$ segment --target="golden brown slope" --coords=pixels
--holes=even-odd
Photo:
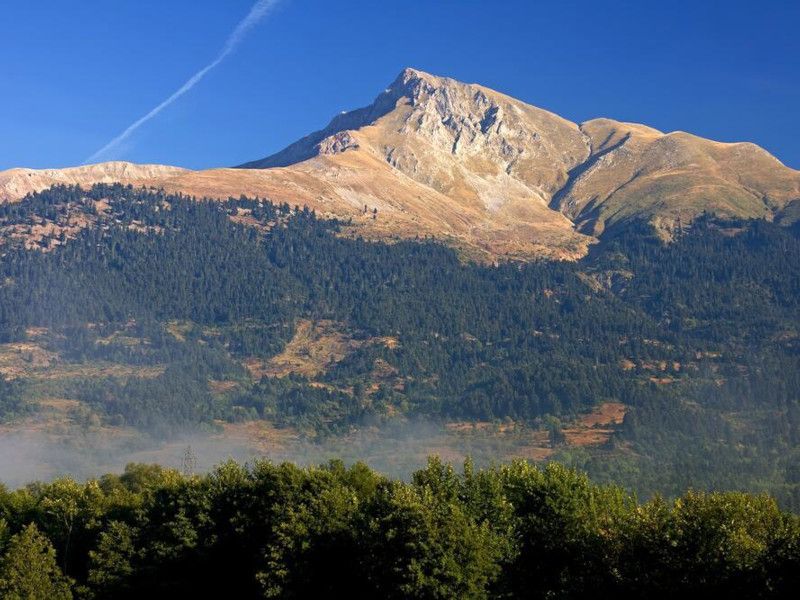
[[[586,139],[576,125],[550,113],[475,84],[465,84],[407,68],[370,106],[337,116],[325,129],[307,136],[271,157],[244,165],[247,169],[285,167],[294,171],[312,170],[330,184],[333,192],[350,200],[355,210],[376,206],[387,220],[397,220],[399,232],[443,235],[499,255],[536,255],[577,256],[584,252],[589,239],[576,233],[570,221],[548,207],[552,195],[566,183],[568,172],[590,155]],[[415,223],[419,230],[408,230],[409,223]]]
[[[633,220],[643,219],[651,221],[666,234],[680,221],[685,224],[706,210],[725,217],[770,218],[793,200],[800,198],[800,173],[786,167],[760,147],[749,143],[719,143],[682,132],[664,133],[648,127],[605,119],[597,119],[581,124],[581,130],[591,141],[592,153],[589,159],[573,171],[569,183],[555,197],[553,205],[575,220],[580,230],[588,234],[599,235],[608,227],[620,226]]]
[[[183,168],[162,165],[136,164],[120,161],[115,161],[62,169],[39,169],[17,168],[0,172],[0,201],[15,201],[30,193],[41,191],[58,184],[71,185],[91,185],[95,183],[111,183],[116,182],[135,185],[158,185],[165,179],[187,171]]]
[[[579,126],[548,112],[479,86],[407,69],[371,106],[337,116],[327,127],[304,138],[279,153],[243,166],[257,168],[305,164],[327,155],[335,158],[344,153],[371,153],[416,182],[455,200],[457,212],[471,210],[487,224],[469,232],[473,239],[495,243],[510,234],[525,244],[537,239],[576,248],[586,243],[545,209],[545,205],[566,215],[587,235],[598,236],[606,229],[639,220],[651,221],[666,237],[678,223],[686,224],[706,210],[724,217],[777,218],[788,223],[800,215],[800,173],[788,168],[760,147],[749,143],[723,144],[681,132],[665,134],[647,126],[604,119],[591,120]]]
[[[407,69],[369,106],[336,116],[330,124],[269,157],[236,168],[193,171],[164,166],[108,163],[70,169],[37,171],[16,169],[0,173],[0,199],[13,200],[56,183],[88,184],[118,181],[215,198],[246,194],[313,208],[323,215],[352,218],[359,234],[376,238],[436,235],[482,258],[579,257],[602,231],[642,219],[652,222],[667,235],[679,220],[685,224],[706,210],[725,216],[777,218],[786,223],[800,218],[800,175],[754,144],[722,144],[680,132],[665,134],[645,126],[598,118],[578,126],[558,116],[483,87]]]

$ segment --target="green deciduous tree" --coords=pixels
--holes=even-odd
[[[10,539],[5,554],[0,562],[0,598],[7,600],[71,600],[70,582],[62,573],[57,563],[55,550],[49,541],[37,528],[34,524],[30,524]]]

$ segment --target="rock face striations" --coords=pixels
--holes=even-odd
[[[55,183],[88,183],[116,181],[217,198],[247,194],[311,207],[324,215],[351,219],[358,234],[373,238],[431,236],[450,242],[478,258],[578,258],[598,236],[640,220],[649,221],[668,238],[673,228],[706,211],[730,217],[758,217],[790,222],[800,217],[800,172],[787,168],[760,147],[747,143],[723,144],[680,132],[666,134],[642,125],[597,118],[579,125],[485,87],[406,69],[371,105],[336,116],[328,126],[297,141],[276,154],[234,168],[191,171],[171,167],[109,163],[72,169],[37,171],[17,169],[0,173],[0,198],[11,201]]]
[[[485,88],[406,69],[389,88],[368,107],[338,116],[324,129],[306,137],[273,156],[242,166],[246,168],[283,167],[321,155],[333,155],[350,150],[368,152],[415,181],[446,195],[457,195],[466,202],[496,213],[519,198],[540,200],[539,205],[545,206],[554,193],[564,185],[569,170],[586,160],[590,153],[588,141],[576,125],[555,115]]]
[[[242,169],[311,169],[327,181],[336,195],[353,203],[353,208],[378,208],[379,218],[403,223],[399,230],[442,236],[494,254],[517,256],[535,254],[568,257],[582,255],[590,238],[575,231],[571,220],[547,206],[555,193],[565,185],[569,171],[589,157],[590,146],[578,126],[554,114],[520,102],[489,89],[406,69],[370,106],[337,116],[327,127],[262,160],[242,165]]]

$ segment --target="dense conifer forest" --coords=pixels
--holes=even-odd
[[[321,219],[313,211],[253,198],[208,201],[115,185],[90,188],[57,187],[0,208],[4,244],[0,247],[0,344],[33,343],[74,366],[100,361],[135,367],[161,367],[156,376],[75,376],[59,382],[57,395],[80,401],[106,425],[138,428],[162,439],[183,431],[213,428],[215,423],[264,420],[317,437],[341,435],[356,427],[406,420],[519,422],[551,428],[557,459],[590,472],[599,482],[617,482],[642,494],[680,495],[687,488],[769,491],[787,508],[800,509],[800,343],[800,231],[760,221],[724,222],[705,216],[664,243],[646,227],[630,228],[594,248],[583,261],[485,264],[468,263],[454,250],[433,240],[380,243],[360,239],[352,224]],[[246,360],[268,360],[286,348],[302,319],[335,323],[351,345],[346,355],[313,377],[301,374],[255,377],[244,365]],[[559,427],[598,404],[614,401],[629,407],[623,424],[605,446],[590,450],[560,447]],[[8,374],[0,380],[0,417],[11,423],[35,410],[42,387]],[[32,234],[46,224],[52,233],[38,238]],[[218,394],[211,382],[232,383]]]

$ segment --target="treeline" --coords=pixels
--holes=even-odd
[[[65,479],[0,494],[0,597],[33,600],[77,598],[379,598],[653,598],[714,596],[732,598],[793,598],[800,584],[800,518],[780,511],[768,496],[688,492],[672,503],[657,499],[641,504],[617,487],[595,485],[578,472],[553,464],[541,470],[524,462],[478,471],[468,461],[461,473],[435,459],[406,482],[390,480],[360,464],[347,468],[337,461],[315,469],[258,462],[249,467],[227,462],[206,476],[185,475],[158,467],[131,465],[122,473],[81,484]]]

